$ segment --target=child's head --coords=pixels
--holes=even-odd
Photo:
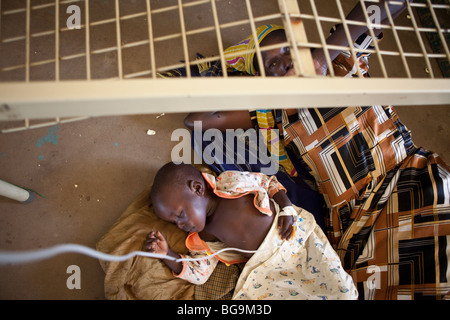
[[[206,185],[202,175],[196,168],[191,165],[181,164],[175,164],[171,162],[163,166],[156,174],[150,195],[153,207],[157,216],[166,221],[174,223],[181,229],[187,232],[199,232],[203,230],[206,220],[208,201],[208,193],[206,189]]]

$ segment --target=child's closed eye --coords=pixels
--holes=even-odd
[[[184,218],[185,217],[185,213],[184,210],[182,211],[176,216],[176,220],[179,220]]]

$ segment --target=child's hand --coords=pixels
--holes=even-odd
[[[278,219],[278,226],[281,238],[284,240],[286,239],[289,240],[292,235],[293,231],[294,216],[280,216]]]
[[[148,235],[144,244],[144,250],[151,253],[166,255],[168,254],[169,248],[168,244],[166,240],[162,234],[158,231],[157,232],[152,231]]]

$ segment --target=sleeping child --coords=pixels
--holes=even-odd
[[[186,246],[190,251],[189,256],[179,255],[170,249],[163,235],[158,231],[149,233],[144,245],[146,251],[170,256],[174,258],[204,258],[197,261],[185,261],[179,262],[167,259],[162,260],[172,271],[174,276],[196,284],[202,284],[207,280],[219,261],[229,264],[246,262],[235,289],[233,299],[357,299],[358,293],[351,277],[343,270],[339,259],[323,232],[309,212],[293,205],[287,197],[284,188],[274,176],[270,177],[257,173],[234,171],[225,171],[217,177],[201,172],[191,165],[170,163],[162,167],[156,174],[150,196],[156,215],[164,220],[175,224],[181,229],[189,233],[186,240]],[[224,248],[238,248],[246,252],[225,251],[211,258],[210,255]]]

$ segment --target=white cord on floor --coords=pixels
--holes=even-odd
[[[32,262],[50,258],[54,256],[66,253],[80,253],[100,260],[113,262],[120,261],[125,261],[136,256],[140,256],[154,258],[171,260],[176,262],[189,261],[198,261],[211,258],[225,251],[236,251],[244,253],[254,253],[257,251],[246,250],[235,248],[226,248],[218,251],[206,257],[198,258],[179,258],[179,259],[165,255],[150,253],[142,251],[135,251],[122,256],[107,254],[82,245],[74,244],[63,244],[47,248],[27,251],[0,251],[0,265],[11,264],[19,264]]]

